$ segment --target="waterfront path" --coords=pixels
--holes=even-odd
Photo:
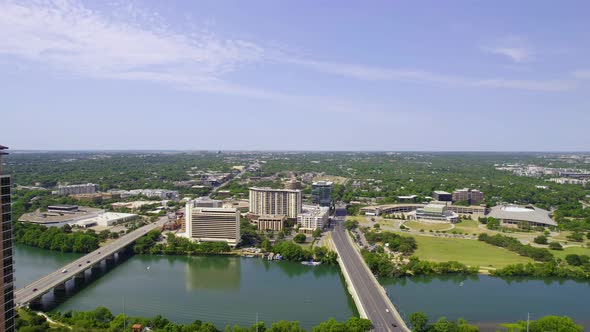
[[[36,300],[38,300],[46,293],[57,287],[65,287],[65,282],[73,278],[78,277],[83,278],[85,271],[89,269],[105,260],[114,258],[114,254],[119,252],[139,238],[154,229],[161,227],[168,221],[166,216],[156,222],[141,227],[125,235],[74,261],[22,288],[15,291],[15,305],[18,307],[25,306]]]
[[[361,255],[354,247],[352,241],[343,225],[344,220],[346,217],[346,209],[342,207],[337,207],[334,217],[334,225],[331,234],[334,245],[339,256],[339,261],[344,275],[354,300],[357,305],[361,317],[371,320],[373,325],[374,331],[385,332],[410,331],[392,303],[383,287],[378,282],[365,263]]]

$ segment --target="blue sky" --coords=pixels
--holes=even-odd
[[[523,151],[590,150],[590,32],[590,3],[583,1],[411,1],[115,1],[8,1],[0,1],[0,121],[12,124],[0,128],[0,143],[15,149],[175,149],[322,150],[498,150]]]

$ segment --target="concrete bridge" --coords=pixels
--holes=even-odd
[[[400,331],[405,332],[411,332],[408,328],[395,307],[390,300],[385,290],[378,282],[367,266],[359,252],[354,247],[352,241],[343,225],[346,214],[346,208],[337,208],[334,217],[334,227],[332,231],[332,238],[337,253],[339,257],[338,260],[347,283],[348,289],[352,296],[361,317],[369,319],[373,324],[374,331],[385,332],[396,332]]]
[[[114,260],[116,254],[124,250],[136,240],[150,231],[163,226],[168,221],[165,217],[154,223],[149,224],[135,230],[68,264],[28,285],[14,292],[15,302],[16,307],[20,307],[40,302],[42,296],[52,290],[56,290],[65,289],[65,283],[71,279],[84,279],[86,271],[101,264],[103,260],[106,261]]]

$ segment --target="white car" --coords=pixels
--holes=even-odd
[[[388,313],[389,313],[389,309],[386,308],[385,312],[386,311]]]
[[[64,269],[60,272],[65,273],[69,272],[66,270],[68,269]]]

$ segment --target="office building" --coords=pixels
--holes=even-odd
[[[301,190],[261,188],[251,187],[249,193],[249,212],[255,215],[281,215],[293,219],[297,218],[297,215],[301,212],[302,204]]]
[[[212,242],[225,241],[231,246],[235,246],[239,243],[240,237],[240,215],[238,210],[234,208],[213,208],[195,207],[193,200],[186,203],[185,221],[185,236],[193,240],[205,242],[211,241]]]
[[[275,231],[279,231],[283,230],[284,224],[286,217],[284,216],[270,215],[266,215],[264,216],[260,216],[257,221],[258,225],[258,230],[263,231],[270,230]]]
[[[85,184],[65,185],[58,186],[57,191],[57,195],[64,196],[70,195],[87,194],[92,194],[96,193],[98,189],[98,185],[90,183]]]
[[[452,194],[445,191],[434,191],[433,194],[433,199],[434,201],[447,202],[451,202],[452,200]]]
[[[1,264],[0,275],[1,294],[0,305],[0,331],[4,331],[11,332],[15,331],[15,321],[13,291],[14,287],[13,282],[13,256],[11,206],[11,179],[9,175],[3,174],[2,163],[2,156],[8,154],[4,151],[7,147],[0,145],[0,213],[1,219],[0,228],[0,253],[2,253],[0,259]]]
[[[484,196],[482,192],[476,189],[472,189],[464,188],[465,189],[455,190],[452,194],[452,202],[466,202],[470,205],[474,204],[478,204],[484,200]]]
[[[313,206],[308,206],[304,206],[302,211],[297,217],[297,223],[301,231],[309,233],[318,228],[323,229],[327,225],[329,216],[329,207]]]
[[[324,207],[328,207],[331,206],[333,186],[333,182],[327,181],[318,181],[312,183],[312,203],[317,204]]]
[[[416,220],[434,221],[449,222],[453,223],[459,221],[459,218],[457,214],[449,210],[446,205],[442,204],[428,204],[422,208],[418,208],[411,216],[415,217]]]

